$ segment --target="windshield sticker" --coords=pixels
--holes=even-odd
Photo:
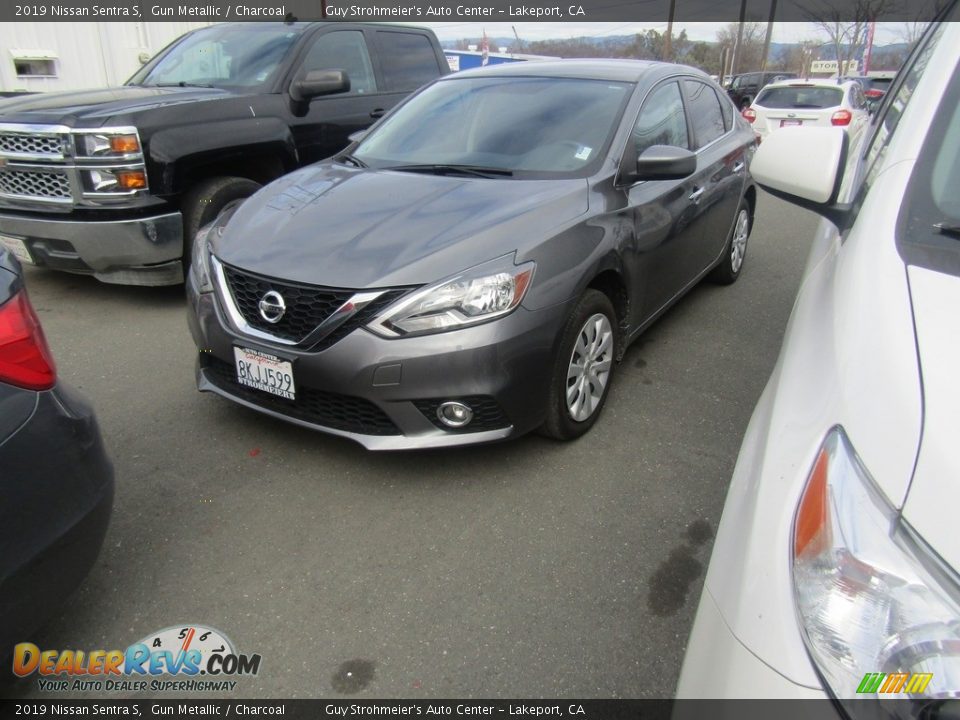
[[[576,154],[575,153],[575,158],[579,160],[586,161],[590,156],[592,152],[592,148],[587,146],[580,146]]]

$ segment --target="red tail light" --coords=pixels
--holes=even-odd
[[[756,119],[756,111],[750,107],[743,109],[742,113],[742,117],[752,124]]]
[[[31,390],[44,390],[52,387],[56,380],[56,372],[54,362],[37,317],[29,301],[25,291],[21,291],[0,307],[0,381]]]
[[[875,98],[879,98],[884,95],[885,91],[875,89],[871,89],[864,92],[865,96],[872,99]]]
[[[847,110],[839,110],[832,115],[831,122],[833,126],[848,126],[852,119],[852,113]]]

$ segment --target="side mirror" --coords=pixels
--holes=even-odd
[[[836,204],[848,150],[848,136],[842,128],[805,127],[781,128],[767,136],[755,153],[750,169],[752,175],[758,184],[773,195],[817,213],[840,225],[849,208]]]
[[[673,146],[655,145],[644,150],[636,159],[635,173],[630,173],[632,181],[647,180],[680,179],[687,177],[696,171],[697,163],[696,154],[686,149]]]
[[[290,88],[290,97],[297,102],[305,102],[315,97],[350,91],[350,81],[346,72],[342,70],[316,70],[309,72],[303,77],[294,81]]]

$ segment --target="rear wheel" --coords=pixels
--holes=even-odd
[[[723,259],[710,274],[708,279],[714,283],[729,285],[736,281],[742,269],[747,248],[747,244],[751,228],[750,210],[746,200],[742,200],[738,210],[732,231],[725,248]]]
[[[616,314],[609,298],[600,291],[589,289],[580,299],[569,317],[562,336],[551,379],[546,419],[540,431],[546,436],[561,440],[572,440],[586,433],[596,421],[605,403],[612,380],[618,342],[618,327]]]
[[[194,239],[198,230],[213,221],[221,211],[232,202],[245,199],[260,189],[261,185],[249,179],[237,177],[216,177],[202,181],[189,191],[182,206],[183,222],[183,266],[185,275],[190,263]]]

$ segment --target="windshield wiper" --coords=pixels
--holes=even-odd
[[[387,166],[381,169],[405,172],[418,172],[441,175],[450,175],[457,174],[475,177],[491,178],[498,177],[513,177],[513,171],[501,168],[454,164],[412,164],[408,165]]]
[[[933,226],[940,234],[951,235],[956,237],[960,237],[960,225],[951,224],[944,222],[933,224]]]
[[[336,158],[339,161],[346,164],[350,164],[358,168],[367,168],[368,165],[354,156],[349,154],[342,154]]]
[[[152,87],[190,87],[209,88],[213,88],[214,86],[210,84],[200,83],[195,83],[183,81],[176,82],[154,83]]]

